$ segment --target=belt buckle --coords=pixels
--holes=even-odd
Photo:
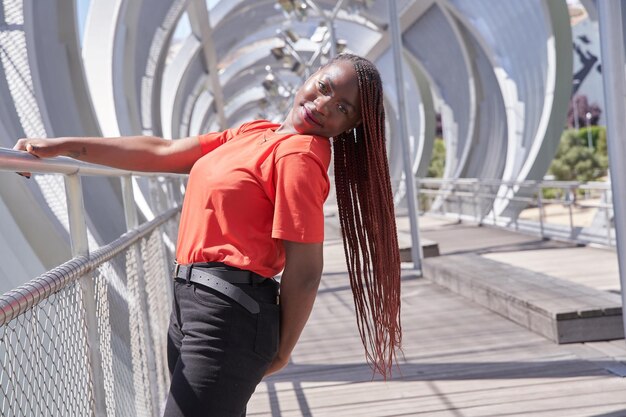
[[[193,264],[186,265],[182,265],[176,262],[175,261],[174,274],[174,279],[179,278],[179,274],[181,266],[186,267],[184,280],[185,279],[188,286],[192,285],[191,284],[191,279],[190,281]]]

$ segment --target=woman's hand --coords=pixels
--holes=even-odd
[[[37,157],[44,158],[53,157],[61,155],[60,139],[51,139],[29,138],[23,138],[18,140],[13,149],[14,150],[26,151]]]
[[[45,158],[59,156],[61,153],[60,141],[57,139],[24,138],[17,141],[12,150],[25,151],[39,158]],[[31,174],[30,172],[19,172],[17,174],[30,178]]]
[[[269,367],[266,371],[264,376],[266,377],[279,371],[284,368],[288,364],[289,360],[289,357],[285,357],[278,355],[277,355],[272,362]]]

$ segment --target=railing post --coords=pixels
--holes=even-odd
[[[476,179],[473,183],[472,189],[473,193],[472,198],[474,209],[474,219],[479,225],[482,221],[482,218],[479,218],[479,213],[478,198],[478,191],[479,183]]]
[[[612,192],[616,245],[616,251],[618,262],[622,303],[622,311],[626,311],[626,215],[626,197],[623,192],[626,187],[626,167],[624,163],[626,156],[626,149],[623,138],[626,131],[626,121],[624,117],[626,113],[626,103],[624,99],[626,92],[626,83],[624,79],[624,64],[626,60],[624,48],[624,27],[625,23],[623,11],[624,6],[621,1],[597,0],[595,3],[598,10],[601,53],[607,128],[607,142]],[[626,315],[623,315],[623,326],[626,334]]]
[[[571,186],[570,190],[570,194],[571,198],[567,200],[568,204],[569,213],[570,233],[570,239],[574,239],[575,236],[574,231],[574,225],[572,207],[575,200],[576,202],[576,194],[577,190],[576,186]]]
[[[477,181],[477,192],[479,208],[479,217],[480,215],[479,223],[482,227],[483,221],[489,212],[485,210],[489,204],[489,198],[488,192],[483,192],[485,185]],[[490,186],[488,186],[488,190],[490,190]],[[493,209],[493,202],[492,207]]]
[[[495,209],[496,203],[499,197],[498,196],[498,186],[496,186],[496,192],[492,191],[492,194],[494,197],[492,205],[492,209],[493,225],[496,226],[497,224],[497,217]]]
[[[609,247],[613,246],[612,245],[611,229],[610,208],[608,191],[606,188],[603,193],[604,200],[605,222],[607,233],[607,242]]]
[[[172,182],[168,180],[162,182],[157,178],[153,178],[150,183],[151,194],[153,199],[153,203],[158,212],[163,212],[177,205],[174,198]],[[160,239],[163,249],[163,257],[166,258],[164,236],[168,236],[169,238],[176,239],[176,230],[173,226],[171,221],[159,228],[159,232],[161,235]],[[171,267],[174,265],[170,262],[165,262],[166,267],[163,273],[168,277],[171,273]],[[167,285],[168,295],[173,296],[173,289],[171,285]]]
[[[539,211],[540,236],[543,238],[544,236],[544,225],[543,221],[544,215],[543,209],[542,194],[542,187],[539,186],[537,189],[537,203]]]
[[[168,179],[167,181],[166,179],[167,194],[168,208],[172,208],[178,205],[178,204],[174,197],[175,196],[174,191],[174,187],[172,181]]]
[[[125,176],[121,178],[123,202],[127,232],[139,226],[138,221],[137,212],[135,204],[132,180],[132,176]]]
[[[408,142],[409,136],[407,130],[407,114],[405,106],[405,99],[404,82],[402,64],[402,38],[399,19],[397,9],[396,0],[390,0],[388,4],[391,40],[391,45],[394,62],[394,68],[397,92],[398,112],[398,119],[400,130],[400,140],[403,152],[402,152],[408,205],[412,244],[411,249],[411,258],[415,269],[422,275],[422,264],[423,254],[419,236],[418,205],[415,193],[414,176],[412,168],[413,162],[411,157],[410,146]]]
[[[148,313],[148,306],[143,263],[139,243],[135,243],[132,248],[137,264],[137,272],[138,300],[140,304],[141,317],[144,324],[144,336],[145,346],[143,346],[146,354],[146,362],[149,378],[147,382],[150,396],[149,404],[155,415],[160,413],[160,401],[156,384],[158,379],[153,347],[153,340]],[[133,190],[132,176],[128,175],[121,178],[123,201],[126,222],[126,226],[128,231],[135,229],[139,226],[138,219]]]
[[[419,178],[415,178],[414,181],[415,188],[416,202],[416,210],[418,217],[420,214],[420,203],[419,205],[420,200],[421,184]]]
[[[93,413],[97,417],[107,417],[106,402],[106,393],[104,383],[104,376],[97,321],[95,283],[90,273],[80,278],[79,283],[82,295],[83,304],[85,311],[85,324],[88,347],[91,380],[93,389],[94,407]],[[77,173],[65,176],[65,185],[70,233],[72,257],[89,256],[87,229],[85,221],[83,197],[80,178]]]
[[[457,181],[454,181],[453,186],[453,193],[455,193],[457,197],[458,205],[458,215],[457,219],[460,223],[462,221],[462,217],[463,203],[462,199],[463,197],[462,195],[463,191],[461,190],[459,194],[459,189],[462,185],[462,183],[458,183]]]

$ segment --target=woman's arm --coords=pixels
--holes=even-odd
[[[310,315],[317,293],[321,277],[323,265],[323,248],[322,243],[297,243],[283,240],[286,253],[286,264],[281,279],[280,296],[281,316],[280,341],[277,355],[267,371],[266,376],[279,370],[286,366],[290,356]]]
[[[20,139],[12,149],[26,151],[38,157],[44,157],[67,156],[87,162],[99,164],[126,170],[139,171],[187,173],[193,165],[202,155],[200,143],[197,137],[190,137],[182,139],[170,140],[147,136],[137,136],[133,137],[104,138],[86,137],[67,137],[44,139]]]

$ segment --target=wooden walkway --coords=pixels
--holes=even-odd
[[[372,375],[364,360],[355,322],[351,295],[343,261],[343,248],[334,231],[329,229],[325,252],[325,272],[313,314],[287,368],[280,373],[267,379],[259,386],[248,407],[248,416],[348,416],[352,417],[413,416],[567,416],[626,417],[626,378],[619,375],[626,375],[626,344],[622,341],[558,345],[425,279],[412,277],[410,269],[405,271],[403,283],[403,302],[404,356],[399,369],[390,381],[385,382]],[[463,248],[457,239],[450,239],[448,244],[442,244],[443,252],[451,252],[450,245],[456,245],[455,250],[480,250],[481,238],[486,246],[493,246],[488,240],[497,239],[494,234],[491,238],[476,236]],[[452,236],[452,231],[444,224],[421,225],[430,233],[429,239],[437,240],[436,234]],[[525,237],[508,236],[501,239],[499,244],[523,245]]]

